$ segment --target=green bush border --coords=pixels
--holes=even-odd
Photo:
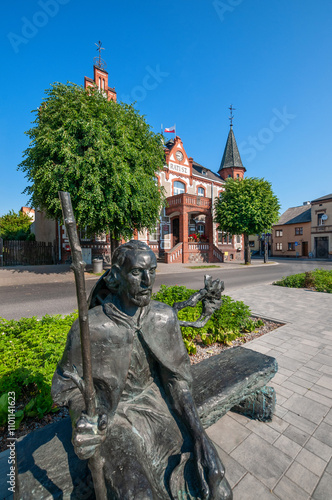
[[[309,288],[314,290],[320,292],[332,293],[332,271],[317,268],[317,269],[303,273],[296,274],[284,277],[280,280],[273,283],[274,285],[293,288]]]

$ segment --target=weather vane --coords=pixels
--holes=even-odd
[[[102,47],[102,43],[101,41],[97,41],[99,42],[94,44],[97,46],[97,50],[99,53],[99,57],[95,57],[94,60],[95,65],[100,68],[102,69],[106,69],[107,66],[105,62],[101,57],[101,51],[106,49]]]
[[[230,118],[230,124],[232,128],[233,125],[233,117],[234,119],[233,111],[237,109],[235,108],[233,108],[232,103],[229,108],[230,110],[230,115],[229,120]]]

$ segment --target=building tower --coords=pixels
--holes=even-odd
[[[233,114],[232,112],[234,109],[231,104],[230,109],[231,113],[230,118],[230,129],[227,140],[220,166],[218,173],[223,180],[230,178],[234,179],[238,178],[242,179],[246,170],[242,163],[239,151],[237,145],[233,130]]]
[[[94,80],[88,77],[84,76],[84,88],[96,87],[104,94],[108,101],[112,100],[116,102],[117,98],[115,88],[108,87],[108,73],[106,70],[106,65],[105,61],[101,57],[101,51],[105,48],[101,47],[101,43],[99,40],[98,44],[94,44],[98,47],[97,50],[99,52],[99,56],[94,58]]]

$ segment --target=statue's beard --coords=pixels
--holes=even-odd
[[[144,307],[148,305],[150,301],[151,297],[151,291],[149,290],[147,290],[147,292],[143,294],[139,293],[132,295],[128,294],[128,297],[133,304],[139,307]]]

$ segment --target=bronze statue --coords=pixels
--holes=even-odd
[[[88,315],[91,339],[91,359],[95,400],[98,416],[90,418],[85,413],[85,405],[79,386],[82,375],[81,347],[78,320],[74,323],[68,335],[66,348],[53,379],[52,396],[58,404],[69,406],[73,427],[73,442],[76,453],[82,459],[91,458],[97,451],[100,455],[108,499],[129,500],[204,499],[219,500],[232,498],[232,493],[224,474],[224,470],[215,448],[202,427],[190,390],[191,380],[190,361],[183,342],[176,310],[165,304],[151,300],[152,288],[155,278],[157,263],[155,255],[145,243],[133,240],[115,249],[113,257],[112,268],[97,285],[91,297],[91,307]]]

